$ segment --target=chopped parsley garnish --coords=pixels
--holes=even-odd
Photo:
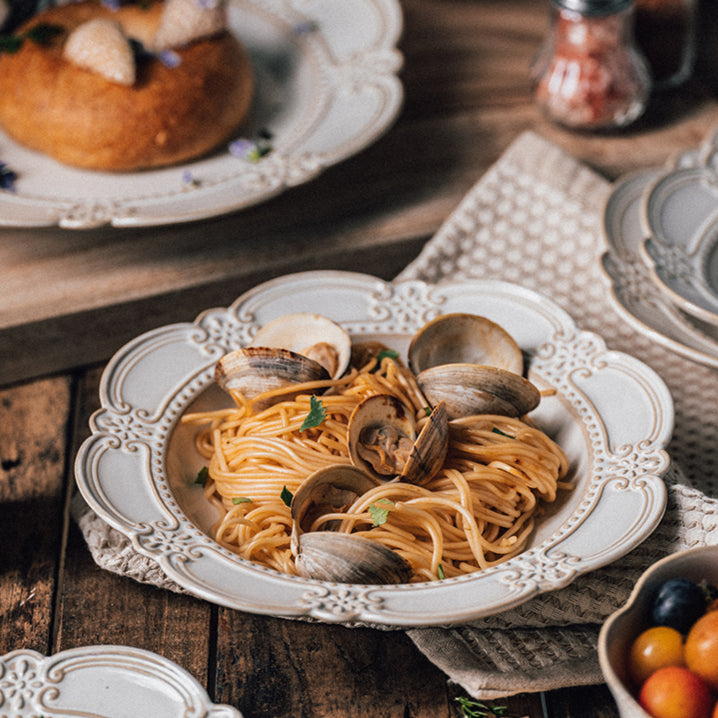
[[[39,45],[45,46],[50,44],[54,39],[65,32],[62,26],[49,23],[39,23],[30,28],[26,33],[19,35],[0,35],[0,52],[15,53],[19,51],[24,41],[28,39]]]
[[[514,439],[515,437],[508,434],[495,427],[493,429],[492,427],[492,432],[504,436],[508,438]]]
[[[300,428],[300,432],[319,426],[326,420],[326,411],[321,401],[314,395],[310,397],[310,410],[308,414],[305,418]]]
[[[426,415],[426,416],[430,416],[432,414],[432,410],[431,407],[427,406],[425,408],[424,406],[424,411]]]
[[[65,31],[63,27],[59,25],[48,23],[39,23],[30,28],[24,36],[39,45],[47,45],[51,43],[53,39],[63,34]]]
[[[245,503],[252,503],[251,499],[247,497],[233,497],[231,502],[235,505],[237,505]]]
[[[458,697],[454,699],[459,703],[461,715],[467,718],[492,718],[496,717],[507,716],[507,706],[490,706],[484,703],[465,697]]]
[[[439,563],[437,568],[437,572],[439,580],[441,580],[445,579],[445,575],[442,564],[440,563]]]
[[[204,486],[209,478],[209,474],[208,467],[204,466],[198,473],[195,479],[194,483]]]
[[[281,491],[280,497],[287,506],[291,506],[291,503],[293,498],[293,494],[288,490],[286,486],[283,486],[282,493]]]
[[[391,509],[389,508],[395,505],[387,499],[378,499],[376,503],[370,504],[368,509],[372,518],[373,526],[376,527],[383,525],[387,521]],[[377,505],[381,503],[386,504],[387,509]]]
[[[399,355],[399,352],[395,350],[389,349],[384,349],[386,350],[381,350],[377,356],[377,362],[380,364],[384,358],[398,359]]]

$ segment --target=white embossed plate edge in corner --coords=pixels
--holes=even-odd
[[[101,408],[93,422],[93,434],[78,453],[77,478],[82,493],[98,514],[129,537],[138,551],[158,562],[170,577],[195,595],[238,610],[355,625],[373,625],[391,628],[459,623],[507,609],[541,592],[566,586],[577,576],[616,559],[645,539],[659,522],[665,503],[665,488],[660,476],[669,465],[664,449],[672,428],[673,408],[666,387],[653,371],[631,357],[607,350],[598,335],[578,331],[566,313],[536,293],[503,282],[477,281],[426,285],[420,282],[387,283],[374,277],[346,272],[307,272],[272,280],[244,294],[230,308],[206,310],[193,325],[175,325],[134,340],[111,361],[102,391],[104,405],[113,396],[116,409],[133,414],[127,395],[138,381],[148,382],[164,366],[162,353],[155,355],[153,344],[177,337],[188,359],[185,367],[147,398],[143,391],[136,392],[147,403],[133,416],[152,433],[158,427],[154,442],[140,439],[130,445],[118,430],[97,420],[109,407]],[[532,377],[541,387],[556,386],[559,397],[542,402],[537,419],[564,441],[574,459],[578,487],[538,529],[531,547],[518,557],[484,572],[440,582],[388,587],[344,586],[285,576],[243,561],[214,544],[207,534],[210,521],[202,507],[201,491],[193,492],[193,459],[181,448],[191,444],[176,426],[177,417],[195,400],[210,400],[210,369],[217,352],[250,338],[260,324],[293,310],[321,311],[344,323],[354,335],[383,337],[407,345],[410,333],[431,315],[465,308],[511,326],[520,345],[531,353]],[[624,400],[627,391],[638,412],[628,420],[610,402]],[[135,484],[118,491],[114,473],[120,467]],[[601,523],[606,505],[614,515],[610,532]],[[125,388],[118,393],[113,385],[121,375]],[[186,466],[180,480],[174,464]]]
[[[0,656],[0,704],[2,713],[18,718],[39,716],[97,716],[103,718],[114,718],[127,715],[134,707],[134,716],[151,715],[155,718],[177,718],[180,706],[184,715],[202,715],[208,718],[242,718],[242,713],[229,705],[213,704],[203,686],[187,671],[168,659],[144,649],[115,645],[98,645],[73,648],[46,657],[35,651],[19,649]]]

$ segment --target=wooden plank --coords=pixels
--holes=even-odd
[[[63,538],[64,493],[67,424],[70,404],[70,381],[66,376],[18,386],[0,392],[2,422],[0,426],[0,654],[21,648],[47,653],[51,641],[53,606],[57,570]]]
[[[569,688],[551,692],[546,694],[546,700],[548,713],[551,718],[573,718],[577,716],[584,718],[619,718],[619,713],[615,703],[606,685]]]
[[[403,632],[344,627],[270,618],[220,609],[217,645],[217,700],[237,706],[247,718],[276,715],[292,718],[343,718],[350,715],[365,718],[423,718],[454,717],[460,715],[455,697],[467,695],[460,689],[449,684],[446,676],[420,653]],[[510,714],[529,718],[543,718],[540,697],[523,695],[495,702],[509,708]]]
[[[200,600],[139,583],[97,567],[77,526],[73,523],[70,528],[68,543],[60,583],[56,618],[56,639],[52,652],[83,645],[106,644],[128,645],[156,652],[178,663],[206,686],[211,638],[211,607]],[[99,369],[84,374],[79,383],[77,401],[78,410],[70,455],[74,456],[80,443],[89,433],[87,420],[98,404]]]

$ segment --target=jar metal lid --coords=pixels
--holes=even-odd
[[[576,12],[583,15],[600,16],[621,12],[631,8],[633,4],[633,0],[552,0],[553,5],[558,8]]]

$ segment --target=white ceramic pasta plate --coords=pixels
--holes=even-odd
[[[122,646],[102,645],[69,649],[48,657],[31,650],[17,650],[0,657],[0,715],[21,718],[51,717],[135,718],[142,715],[160,718],[241,718],[241,713],[230,706],[213,704],[203,687],[187,672],[174,663],[156,654],[140,649]]]
[[[245,208],[276,195],[287,188],[310,180],[323,170],[364,148],[386,131],[396,117],[403,101],[403,90],[397,75],[403,60],[396,48],[403,21],[398,0],[239,0],[228,0],[229,28],[242,40],[250,54],[256,77],[256,91],[251,116],[241,131],[242,137],[254,141],[264,132],[269,132],[271,152],[256,163],[233,156],[226,147],[200,160],[169,168],[121,174],[87,171],[66,167],[45,156],[19,146],[0,132],[0,160],[18,174],[15,191],[0,191],[0,225],[21,227],[58,225],[67,228],[84,228],[107,224],[119,226],[147,226],[195,220]]]
[[[653,371],[635,358],[608,350],[599,336],[578,330],[566,312],[538,294],[508,283],[476,280],[429,285],[415,281],[391,284],[363,274],[330,271],[299,273],[265,283],[240,297],[230,308],[208,310],[191,323],[174,324],[143,335],[120,350],[107,366],[101,382],[101,408],[91,419],[92,432],[76,458],[76,479],[82,494],[97,514],[131,539],[134,549],[158,562],[167,575],[194,594],[224,606],[257,613],[342,623],[393,627],[426,626],[466,622],[520,604],[536,594],[566,586],[577,576],[613,561],[643,541],[658,524],[665,507],[665,487],[661,477],[670,463],[664,450],[673,428],[673,404],[665,385]],[[217,517],[194,480],[205,462],[196,452],[193,440],[196,427],[178,424],[183,412],[229,405],[226,397],[213,383],[214,364],[225,352],[249,342],[258,328],[271,319],[295,311],[320,312],[342,323],[357,340],[377,339],[405,354],[410,336],[429,319],[445,312],[464,311],[484,315],[507,328],[530,358],[530,377],[541,389],[554,388],[557,396],[545,398],[532,416],[567,452],[576,486],[546,510],[526,552],[498,566],[458,578],[400,586],[368,586],[326,583],[282,574],[239,558],[209,539],[210,528]]]
[[[602,257],[602,268],[609,283],[611,296],[615,309],[631,326],[657,343],[689,359],[713,367],[718,367],[718,339],[711,336],[710,327],[703,328],[683,314],[668,296],[654,283],[650,268],[646,263],[643,247],[646,236],[642,218],[644,195],[667,170],[662,167],[628,174],[617,181],[605,205],[603,221],[604,236],[607,243],[607,250]],[[696,153],[687,153],[678,160],[677,167],[689,167],[698,161]]]

